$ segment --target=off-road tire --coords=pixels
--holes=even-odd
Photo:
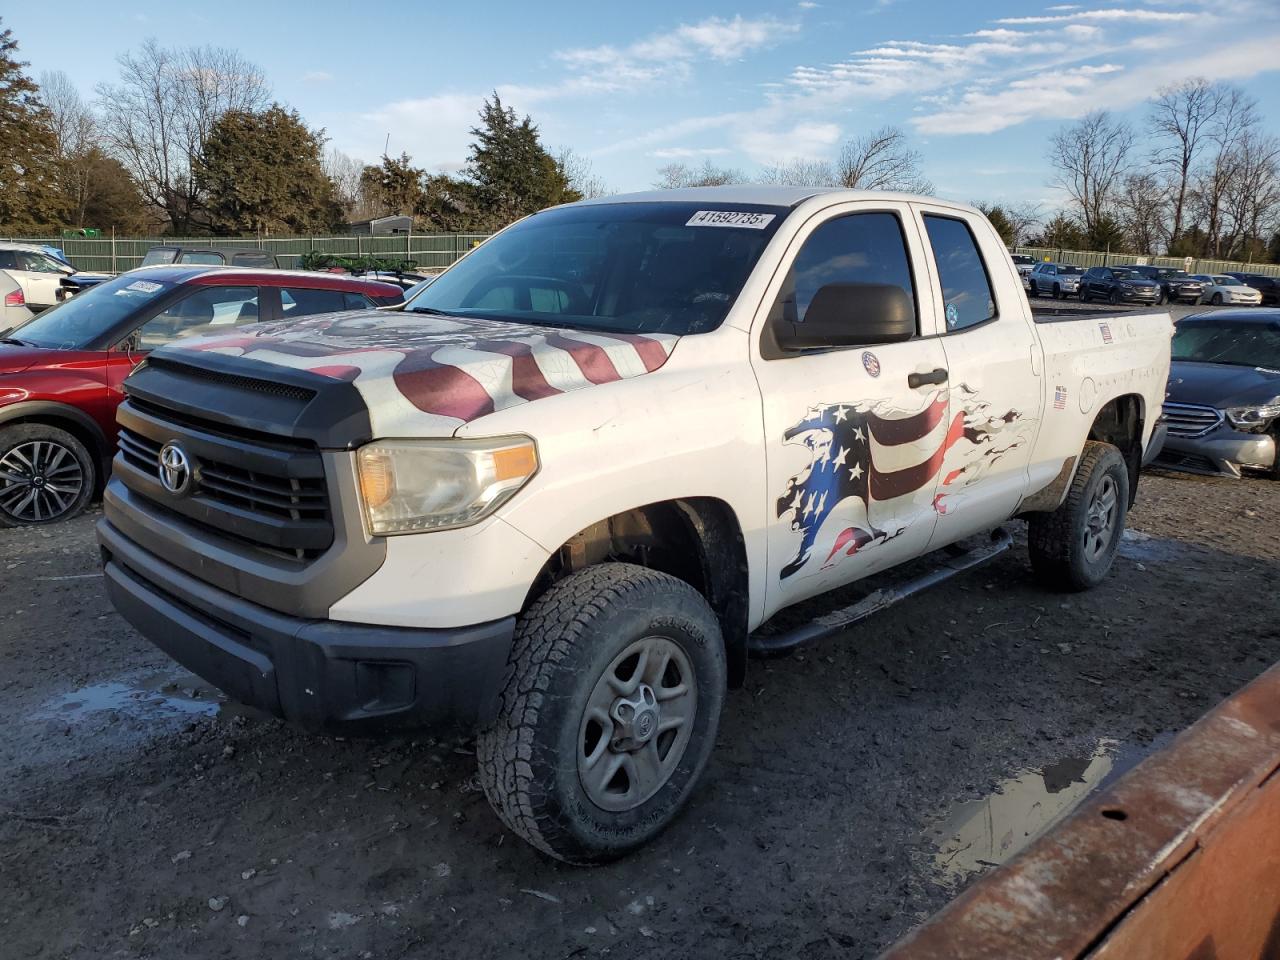
[[[45,442],[55,444],[65,449],[69,455],[75,459],[81,471],[81,488],[59,513],[37,519],[18,516],[0,507],[0,528],[35,526],[65,521],[82,513],[96,489],[97,477],[97,465],[95,459],[82,442],[69,432],[52,425],[41,423],[19,423],[0,428],[0,460],[16,448],[36,442]]]
[[[1063,503],[1053,512],[1032,514],[1029,520],[1028,535],[1031,566],[1036,577],[1044,586],[1065,591],[1082,591],[1097,585],[1108,573],[1122,537],[1129,500],[1129,474],[1127,465],[1119,450],[1111,444],[1091,441],[1086,443],[1074,478]],[[1090,561],[1084,548],[1089,508],[1104,476],[1111,476],[1117,492],[1116,515],[1111,542],[1103,554]]]
[[[496,720],[477,737],[479,780],[493,809],[508,828],[536,848],[560,860],[577,864],[601,863],[618,858],[650,841],[677,816],[699,779],[713,748],[726,689],[726,663],[723,637],[715,615],[703,597],[689,585],[667,574],[625,563],[603,563],[571,575],[540,596],[518,621]],[[692,734],[675,770],[655,794],[635,808],[621,812],[608,812],[591,801],[579,777],[577,758],[583,710],[593,688],[614,658],[636,639],[658,634],[675,640],[693,665],[697,698]]]

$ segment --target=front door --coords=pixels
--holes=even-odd
[[[936,522],[932,502],[950,427],[946,383],[937,379],[946,370],[942,343],[933,333],[933,310],[928,275],[913,266],[925,263],[919,233],[906,203],[849,203],[818,214],[801,229],[787,256],[795,256],[788,271],[775,279],[767,295],[772,311],[800,323],[817,290],[829,283],[896,284],[916,303],[917,337],[900,343],[786,354],[760,329],[753,360],[762,395],[769,502],[766,615],[790,604],[903,561],[925,550]]]

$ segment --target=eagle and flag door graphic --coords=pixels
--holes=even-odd
[[[919,235],[906,206],[857,206],[802,229],[793,266],[781,282],[772,310],[792,298],[799,321],[817,289],[827,283],[897,283],[917,302],[918,336],[905,342],[843,348],[768,360],[757,354],[753,360],[762,394],[767,476],[768,568],[766,603],[769,612],[917,556],[926,550],[936,523],[935,503],[943,459],[964,425],[953,418],[942,338],[932,335],[934,306],[927,273],[913,274],[912,264],[925,263]]]

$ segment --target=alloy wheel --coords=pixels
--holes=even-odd
[[[1087,509],[1084,536],[1084,551],[1089,562],[1094,562],[1108,550],[1114,537],[1118,507],[1118,493],[1116,483],[1110,475],[1104,475]]]
[[[73,452],[58,442],[50,440],[30,440],[12,447],[0,457],[0,511],[20,522],[31,523],[54,520],[66,513],[78,500],[85,483],[84,469]]]

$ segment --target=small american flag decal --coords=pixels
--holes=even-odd
[[[1055,391],[1053,405],[1055,410],[1065,410],[1067,397],[1066,389],[1062,386],[1056,386]]]
[[[1113,341],[1113,337],[1108,323],[1103,322],[1099,324],[1099,326],[1102,338],[1104,344],[1111,344]]]

